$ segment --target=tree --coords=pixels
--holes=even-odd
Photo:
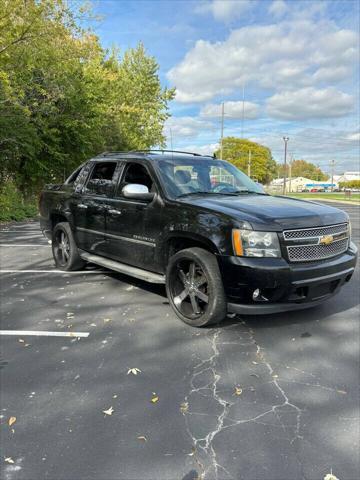
[[[345,188],[345,189],[349,188],[360,189],[360,180],[349,180],[351,181],[347,181],[339,182],[339,187],[341,188]]]
[[[324,181],[328,179],[328,175],[325,174],[320,168],[313,164],[304,160],[294,160],[291,165],[291,177],[303,177],[318,181]],[[280,167],[280,176],[284,176],[284,167],[282,164]],[[286,176],[289,177],[290,175],[290,167],[287,163],[287,171]]]
[[[85,159],[108,149],[118,150],[145,149],[157,145],[164,145],[163,125],[169,116],[168,104],[174,97],[174,90],[161,87],[158,72],[159,67],[154,58],[147,55],[143,44],[122,54],[115,50],[109,53],[103,49],[97,36],[79,27],[78,16],[82,15],[83,10],[70,8],[65,0],[0,0],[0,180],[12,179],[26,197],[46,183],[59,181]]]
[[[245,173],[248,173],[249,152],[251,159],[251,177],[264,184],[269,183],[276,174],[277,170],[277,166],[269,148],[248,140],[234,137],[225,137],[223,140],[223,158],[232,163]],[[220,156],[220,148],[215,152],[218,159]]]

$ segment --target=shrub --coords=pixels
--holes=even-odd
[[[0,189],[0,222],[3,222],[15,220],[22,220],[28,218],[35,217],[37,214],[37,208],[36,204],[35,199],[30,200],[25,202],[22,197],[22,196],[13,183],[10,181],[3,185]]]

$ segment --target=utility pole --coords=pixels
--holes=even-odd
[[[293,155],[291,155],[289,165],[289,192],[291,193],[292,174],[292,167]]]
[[[249,148],[248,157],[248,176],[250,179],[251,175],[251,151]]]
[[[223,158],[223,143],[224,125],[224,102],[222,102],[221,122],[221,131],[220,156],[221,161]]]
[[[287,144],[289,140],[289,137],[284,136],[283,138],[282,136],[284,143],[284,172],[283,191],[283,195],[287,194],[286,193],[286,189],[287,167]]]
[[[331,175],[331,192],[333,192],[333,186],[334,180],[333,182],[334,176],[334,171],[335,161],[333,160],[330,161]]]

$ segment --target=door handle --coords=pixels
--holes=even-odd
[[[121,211],[114,209],[110,209],[107,211],[111,214],[116,215],[121,215],[122,213]]]
[[[78,208],[82,209],[86,209],[89,207],[87,205],[83,204],[78,204]]]

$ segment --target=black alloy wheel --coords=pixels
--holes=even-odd
[[[67,271],[80,270],[87,264],[81,258],[70,226],[68,222],[62,222],[55,225],[52,234],[52,251],[56,266],[60,269]]]
[[[69,238],[67,234],[64,230],[57,230],[54,240],[54,254],[56,262],[59,266],[65,267],[70,259],[70,242]]]
[[[180,251],[170,258],[166,274],[166,288],[168,297],[170,304],[178,317],[183,321],[193,326],[200,327],[220,322],[226,315],[227,305],[223,287],[222,280],[217,260],[214,254],[201,248],[196,247]]]
[[[170,290],[173,301],[174,304],[181,314],[191,319],[197,318],[205,313],[209,303],[208,281],[206,275],[199,264],[194,261],[179,260],[174,268],[170,285]]]

